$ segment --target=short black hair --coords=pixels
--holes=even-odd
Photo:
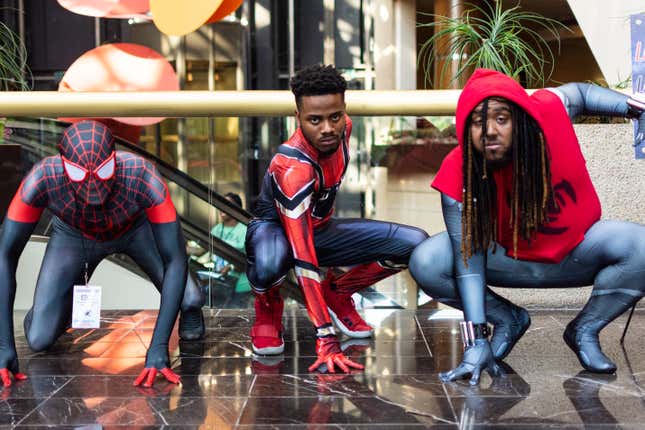
[[[300,105],[303,96],[309,96],[333,94],[344,94],[347,88],[347,82],[333,65],[326,65],[318,64],[303,68],[294,75],[290,81],[290,86],[298,105]]]
[[[231,192],[225,194],[225,197],[229,199],[234,203],[241,208],[242,208],[242,202],[241,198],[238,194]]]

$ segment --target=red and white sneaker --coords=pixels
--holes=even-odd
[[[340,294],[330,289],[328,285],[323,285],[323,294],[328,308],[329,314],[337,328],[346,335],[353,338],[367,338],[372,336],[374,331],[373,327],[366,323],[358,313],[355,308],[354,302],[350,294]]]
[[[277,287],[264,294],[257,294],[255,302],[256,320],[251,329],[252,347],[254,353],[261,355],[275,355],[282,354],[284,350],[284,343],[282,335],[283,329],[282,323],[283,301],[279,293]]]

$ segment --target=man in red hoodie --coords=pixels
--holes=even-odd
[[[471,374],[470,384],[478,383],[482,369],[496,375],[499,368],[495,361],[505,358],[530,324],[528,312],[494,293],[487,285],[525,288],[594,286],[590,300],[564,331],[564,340],[575,353],[584,368],[592,372],[613,373],[617,367],[601,350],[598,339],[599,331],[645,295],[645,226],[628,222],[600,221],[601,208],[570,120],[579,115],[608,115],[639,119],[639,137],[645,132],[645,115],[627,96],[595,85],[572,83],[557,88],[540,90],[529,96],[517,82],[505,75],[491,70],[479,69],[469,79],[459,99],[456,113],[458,145],[445,159],[432,185],[442,194],[442,209],[448,231],[428,239],[415,250],[410,262],[410,272],[428,294],[440,301],[463,310],[466,322],[463,338],[466,348],[462,363],[455,369],[439,375],[445,382]],[[489,343],[487,322],[495,327]]]

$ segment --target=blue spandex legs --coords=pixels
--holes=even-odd
[[[608,221],[599,221],[588,230],[582,243],[558,264],[550,264],[516,260],[505,255],[505,250],[498,245],[496,253],[488,252],[486,266],[487,284],[493,286],[523,288],[543,288],[593,286],[591,297],[583,309],[567,327],[564,340],[577,354],[583,366],[589,370],[600,372],[612,372],[616,367],[599,351],[598,332],[645,295],[645,226],[628,222]],[[426,293],[437,300],[457,308],[461,308],[461,302],[453,275],[453,256],[449,235],[445,232],[428,239],[415,250],[410,261],[410,271],[421,287]],[[497,328],[498,324],[507,324],[520,316],[519,308],[487,289],[486,296],[486,319]],[[496,357],[505,356],[519,337],[499,353],[494,349],[503,345],[494,342],[495,332],[491,343]]]
[[[350,266],[374,262],[380,262],[392,272],[405,268],[414,249],[428,237],[424,231],[415,227],[388,222],[364,219],[344,219],[332,218],[326,225],[314,231],[314,244],[320,266]],[[247,273],[250,282],[256,292],[263,292],[280,283],[293,264],[291,248],[281,225],[277,222],[262,220],[254,220],[248,225],[246,247],[248,264]],[[377,273],[373,280],[383,277]],[[361,278],[370,279],[363,274]]]

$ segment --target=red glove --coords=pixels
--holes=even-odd
[[[169,368],[169,362],[167,349],[167,345],[162,344],[154,347],[150,347],[147,353],[146,358],[145,367],[136,379],[133,384],[135,386],[143,385],[145,387],[152,387],[154,383],[154,380],[158,373],[164,376],[167,381],[171,383],[178,384],[180,381],[180,377]]]
[[[364,369],[364,366],[349,359],[342,353],[338,339],[334,336],[328,336],[326,337],[318,338],[316,342],[316,351],[318,358],[314,364],[307,369],[312,372],[318,369],[321,365],[326,364],[327,368],[330,373],[335,373],[334,365],[336,364],[344,372],[349,373],[350,367],[358,369]]]
[[[0,369],[0,378],[4,387],[9,387],[12,385],[12,381],[10,375],[10,371],[6,368],[2,368],[4,369]],[[17,372],[13,374],[13,376],[16,381],[19,381],[27,379],[27,377],[24,373]]]
[[[19,372],[19,366],[16,352],[14,346],[7,348],[0,348],[0,379],[3,386],[8,387],[12,385],[11,374],[13,374],[14,380],[19,381],[27,379],[26,375]]]
[[[165,377],[167,381],[176,384],[180,383],[180,377],[174,372],[171,369],[166,367],[158,371],[156,368],[144,368],[143,370],[136,379],[133,384],[135,386],[143,385],[145,387],[152,387],[154,383],[154,380],[158,372]]]

